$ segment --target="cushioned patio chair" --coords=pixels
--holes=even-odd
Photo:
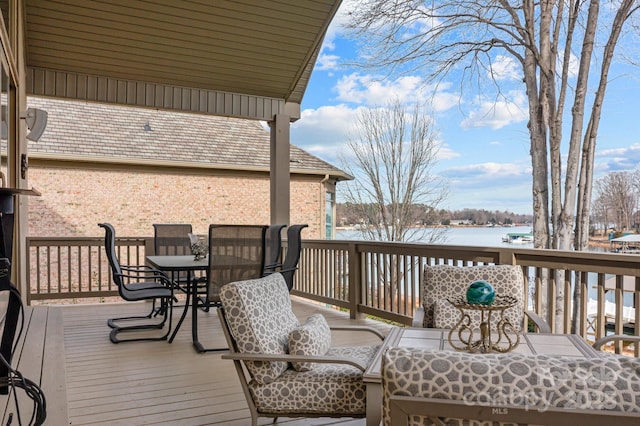
[[[570,425],[593,426],[610,425],[623,426],[640,425],[640,359],[616,356],[600,358],[571,357],[556,355],[525,354],[513,352],[506,354],[483,354],[426,349],[399,348],[394,346],[382,355],[383,426],[408,426],[433,424],[460,425],[495,424],[499,425],[526,424],[566,426]]]
[[[112,278],[118,289],[119,294],[125,301],[153,301],[150,311],[147,315],[115,318],[108,320],[108,326],[112,329],[110,333],[110,340],[114,343],[130,341],[166,340],[171,331],[172,311],[174,298],[173,293],[173,283],[163,272],[144,265],[121,265],[116,254],[115,233],[113,226],[107,223],[98,224],[105,230],[105,252],[110,265]],[[145,332],[143,337],[138,337],[123,339],[118,337],[120,333],[127,332]],[[159,336],[149,336],[148,330],[162,330],[166,328],[166,332]],[[128,326],[123,323],[134,323]]]
[[[517,300],[517,304],[505,311],[505,316],[516,330],[526,330],[524,320],[525,316],[532,320],[539,332],[550,333],[550,327],[541,317],[534,313],[525,310],[524,303],[524,295],[527,288],[521,266],[515,265],[484,265],[474,266],[426,265],[424,269],[421,291],[422,303],[413,319],[412,326],[417,327],[440,328],[453,328],[460,318],[460,312],[447,300],[465,295],[467,289],[472,282],[479,280],[484,280],[490,283],[497,294],[511,296]],[[478,325],[480,313],[476,311],[477,317],[472,317],[472,321]]]
[[[262,278],[231,283],[224,286],[220,295],[222,307],[218,309],[223,330],[229,346],[229,353],[221,358],[233,360],[252,416],[252,425],[257,426],[258,417],[364,417],[366,413],[366,389],[361,377],[371,360],[379,346],[331,347],[331,330],[343,329],[373,332],[382,339],[382,335],[376,330],[367,327],[351,326],[330,328],[322,315],[314,313],[302,324],[294,315],[286,282],[280,273],[275,273]]]

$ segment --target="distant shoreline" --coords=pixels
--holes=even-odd
[[[505,234],[508,233],[510,228],[531,226],[531,224],[516,224],[512,226],[504,226],[498,225],[494,226],[478,225],[448,225],[444,227],[455,229],[476,228],[501,228],[505,230]],[[609,251],[610,247],[610,243],[607,236],[603,236],[599,237],[591,237],[588,244],[589,248],[597,248],[603,251]],[[336,231],[358,231],[363,230],[353,226],[342,226],[336,227]],[[436,226],[421,226],[421,228],[433,228]]]
[[[603,238],[590,238],[588,243],[589,247],[608,249],[609,249],[611,244],[607,238],[601,239]]]
[[[507,229],[515,227],[532,227],[531,223],[524,223],[522,224],[519,223],[511,225],[470,225],[459,225],[455,224],[447,225],[430,225],[416,226],[413,228],[443,228],[441,227],[450,228],[502,228]],[[337,226],[335,231],[349,231],[360,230],[364,229],[356,226]]]

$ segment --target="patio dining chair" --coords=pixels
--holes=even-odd
[[[154,242],[155,254],[164,256],[169,255],[192,255],[191,242],[189,236],[192,232],[192,224],[153,224],[154,230]],[[178,289],[186,293],[187,291],[187,286],[192,280],[196,281],[198,292],[204,292],[205,286],[206,278],[197,276],[192,272],[172,272],[171,277]]]
[[[281,267],[282,265],[281,255],[282,249],[282,230],[288,225],[282,224],[274,224],[276,225],[271,225],[267,228],[265,240],[265,262],[264,269],[265,273],[272,272]]]
[[[287,230],[287,249],[284,260],[281,266],[274,268],[270,271],[265,271],[265,275],[275,272],[278,272],[282,274],[287,284],[289,291],[291,291],[294,286],[294,278],[296,270],[297,270],[302,248],[302,240],[301,233],[304,228],[309,226],[306,224],[296,224],[290,226]]]
[[[108,326],[112,329],[110,333],[110,340],[114,343],[129,341],[166,340],[171,331],[172,311],[174,298],[173,291],[174,284],[163,272],[144,265],[121,265],[116,253],[115,236],[115,231],[112,225],[107,223],[101,223],[98,225],[105,230],[105,238],[104,242],[106,255],[111,269],[111,276],[118,289],[119,294],[124,300],[133,302],[148,301],[153,301],[150,311],[147,315],[113,318],[108,320]],[[143,337],[123,339],[118,337],[120,333],[137,331],[142,332],[153,330],[162,330],[166,328],[166,332],[159,336],[150,336],[146,332]],[[128,322],[132,325],[123,325]]]
[[[192,228],[191,224],[153,224],[154,232],[154,243],[155,255],[187,255],[191,254],[190,243],[188,236],[192,232]],[[177,273],[170,276],[182,290],[191,278],[191,276],[184,273]]]
[[[265,258],[265,239],[267,226],[259,225],[224,225],[212,224],[209,228],[208,240],[209,244],[209,254],[206,287],[206,294],[199,296],[195,306],[206,309],[220,306],[220,288],[227,283],[260,277],[263,275]],[[227,350],[227,348],[206,348],[199,342],[197,326],[197,315],[194,311],[193,324],[193,342],[199,352]]]
[[[153,224],[154,232],[154,241],[155,255],[191,255],[190,242],[188,234],[192,233],[192,224]]]

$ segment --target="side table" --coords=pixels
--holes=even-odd
[[[504,353],[513,350],[519,343],[519,332],[509,321],[504,312],[517,304],[517,300],[510,296],[496,296],[494,301],[490,304],[471,304],[463,297],[448,300],[455,308],[459,310],[461,315],[459,320],[448,333],[448,343],[456,350],[466,350],[470,352],[497,352]],[[471,315],[476,312],[480,312],[480,324],[474,324]],[[479,333],[479,339],[475,338]]]

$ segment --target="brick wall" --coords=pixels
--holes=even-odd
[[[191,223],[195,233],[206,233],[210,223],[270,224],[269,202],[269,176],[263,173],[234,173],[200,174],[176,169],[169,171],[127,169],[85,168],[38,165],[32,164],[29,170],[29,184],[41,192],[42,196],[29,198],[29,236],[102,236],[102,230],[96,225],[100,222],[108,222],[114,225],[118,236],[153,236],[152,223]],[[291,189],[291,223],[306,223],[310,226],[303,231],[303,238],[323,238],[324,192],[321,176],[292,176]]]

